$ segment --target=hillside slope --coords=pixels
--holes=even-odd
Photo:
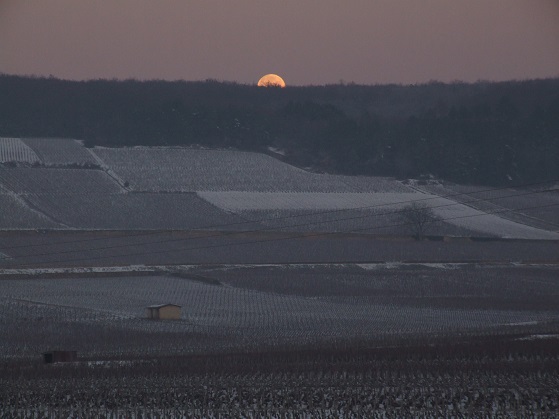
[[[535,226],[513,217],[504,218],[490,206],[486,208],[479,203],[492,204],[492,197],[470,196],[469,190],[462,193],[437,188],[423,189],[384,177],[345,176],[313,173],[289,165],[264,154],[238,151],[167,147],[142,147],[113,149],[98,147],[89,150],[74,140],[23,140],[0,138],[0,155],[11,156],[0,168],[0,185],[5,191],[4,195],[27,207],[24,212],[42,215],[22,221],[5,222],[4,229],[37,228],[107,229],[117,230],[141,229],[198,230],[276,230],[300,232],[354,232],[380,234],[410,234],[409,228],[398,219],[398,212],[412,202],[420,202],[430,208],[443,219],[430,230],[431,234],[459,236],[477,236],[534,239],[558,239],[559,235],[551,222],[532,216],[539,224]],[[515,197],[515,207],[508,212],[520,212],[534,203],[535,192],[510,191],[500,197]],[[557,204],[546,195],[546,207]],[[14,145],[26,151],[14,154]]]
[[[559,79],[444,84],[365,86],[344,84],[267,89],[231,83],[97,80],[82,82],[0,75],[0,137],[64,137],[81,139],[89,146],[202,146],[210,148],[231,148],[253,151],[279,150],[287,161],[301,167],[312,167],[331,173],[417,178],[430,175],[463,184],[510,185],[559,179]]]

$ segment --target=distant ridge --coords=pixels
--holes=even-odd
[[[232,83],[208,82],[120,81],[95,80],[80,82],[0,75],[0,109],[2,113],[0,137],[62,137],[83,140],[87,146],[148,146],[197,145],[213,148],[279,152],[284,160],[300,167],[310,167],[329,173],[421,178],[430,176],[465,184],[503,185],[559,179],[559,79],[445,84],[436,82],[413,86],[390,85],[367,86],[342,84],[322,86],[290,87],[279,91]]]

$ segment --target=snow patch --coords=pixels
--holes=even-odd
[[[78,274],[83,273],[109,273],[132,272],[139,272],[152,271],[156,272],[164,267],[155,266],[135,265],[130,265],[128,266],[93,267],[60,268],[23,268],[19,269],[15,268],[9,269],[4,269],[0,270],[0,276],[5,275],[31,275],[54,274],[61,274],[74,273]]]
[[[528,340],[550,339],[559,337],[559,334],[533,334],[535,335],[530,335],[525,337],[516,339],[517,340],[521,341]]]
[[[274,210],[327,210],[350,209],[371,209],[377,207],[385,210],[389,207],[400,207],[412,201],[430,199],[441,199],[431,195],[416,193],[407,193],[387,192],[369,193],[349,192],[345,193],[305,192],[263,192],[241,191],[224,191],[218,192],[210,191],[198,192],[200,197],[220,208],[231,211]]]
[[[486,213],[466,205],[460,204],[440,197],[441,203],[436,205],[433,209],[437,215],[441,217],[446,222],[456,225],[460,227],[493,235],[504,238],[537,239],[542,239],[555,240],[559,239],[559,233],[544,230],[511,221],[500,217],[496,214]],[[442,204],[442,200],[455,203],[453,204]]]
[[[276,154],[283,155],[281,156],[286,156],[286,152],[280,149],[273,147],[269,146],[268,149],[270,151]]]
[[[537,325],[541,322],[537,321],[527,321],[526,322],[522,322],[506,323],[502,325],[504,326],[524,326]]]
[[[0,162],[4,163],[8,162],[39,163],[41,160],[37,154],[19,138],[0,138]]]
[[[387,262],[386,263],[382,263],[360,264],[355,265],[367,271],[369,271],[383,269],[397,269],[405,265],[401,262]]]

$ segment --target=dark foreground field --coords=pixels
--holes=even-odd
[[[429,240],[419,242],[408,236],[377,236],[368,234],[334,233],[290,233],[263,231],[233,232],[213,231],[84,231],[30,230],[26,231],[0,231],[0,252],[9,257],[0,260],[0,267],[15,268],[145,265],[195,264],[250,264],[273,263],[335,263],[406,262],[514,262],[559,263],[559,240],[535,240],[456,237],[433,237]]]
[[[276,241],[260,242],[272,236],[214,233],[214,237],[201,239],[206,248],[172,251],[172,246],[185,246],[189,239],[203,233],[169,232],[135,235],[112,232],[32,232],[17,234],[3,233],[2,244],[12,259],[6,259],[0,277],[0,418],[27,417],[41,418],[264,417],[553,417],[559,416],[559,274],[557,241],[518,241],[434,240],[422,242],[355,236],[308,237],[293,239],[288,235],[275,234]],[[144,318],[146,305],[171,302],[183,306],[182,320],[158,322]],[[45,365],[40,352],[57,349],[78,350],[77,363]]]
[[[74,273],[17,276],[0,280],[0,346],[0,417],[58,418],[273,417],[557,417],[559,410],[559,320],[556,301],[559,293],[557,267],[548,265],[406,264],[331,265],[189,266],[138,276],[92,276]],[[146,302],[171,296],[183,304],[184,320],[160,322],[142,319]],[[41,350],[78,349],[79,362],[47,365],[41,362]]]
[[[559,340],[556,336],[471,337],[467,339],[431,339],[381,348],[340,348],[333,346],[303,350],[284,350],[238,354],[161,357],[140,360],[93,362],[84,361],[65,365],[44,365],[39,363],[7,362],[0,363],[0,404],[2,417],[124,417],[128,418],[193,417],[431,417],[556,417],[559,413]]]

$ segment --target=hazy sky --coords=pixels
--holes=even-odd
[[[0,72],[9,74],[48,75],[70,79],[117,78],[203,80],[209,78],[255,84],[262,75],[271,72],[281,75],[288,85],[336,83],[340,81],[372,84],[392,82],[408,84],[432,80],[451,81],[501,80],[559,76],[559,0],[209,0],[0,0]]]

